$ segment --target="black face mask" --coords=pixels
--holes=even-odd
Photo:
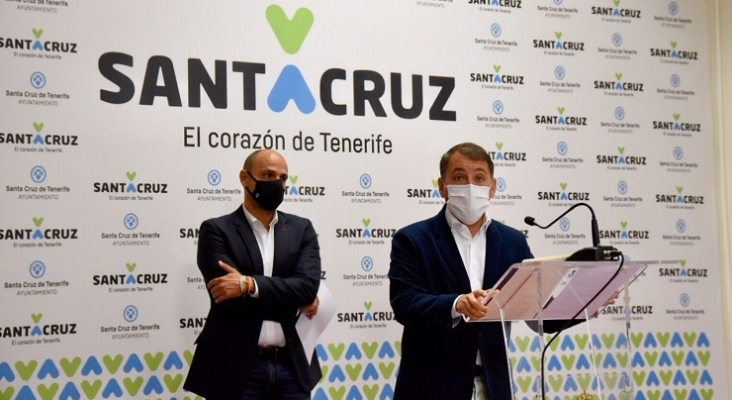
[[[265,210],[272,211],[276,210],[283,200],[285,191],[282,180],[279,179],[266,181],[264,180],[258,180],[255,178],[247,171],[248,175],[256,184],[253,192],[246,188],[247,191],[256,202]]]

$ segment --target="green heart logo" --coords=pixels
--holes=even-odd
[[[31,317],[34,322],[34,323],[38,324],[42,318],[43,316],[43,314],[41,313],[35,313],[31,314]]]
[[[535,371],[536,370],[540,370],[541,365],[541,361],[540,357],[534,356],[532,356],[530,360],[531,363]]]
[[[126,263],[126,267],[128,271],[128,272],[132,273],[135,269],[136,267],[136,263]]]
[[[365,308],[366,308],[367,311],[371,309],[373,303],[371,301],[367,301],[363,303]]]
[[[181,374],[177,374],[173,376],[166,374],[163,379],[166,386],[171,393],[173,393],[177,392],[181,384],[183,379],[183,375]]]
[[[622,75],[624,74],[620,73],[615,73],[615,76],[618,81],[620,81],[622,79]]]
[[[677,193],[681,194],[683,191],[683,186],[676,186]]]
[[[398,340],[394,342],[394,346],[397,351],[397,353],[398,353],[400,357],[402,353],[402,349],[401,342],[402,341]]]
[[[494,71],[497,73],[499,73],[501,69],[501,66],[499,65],[493,65]]]
[[[685,370],[685,375],[692,385],[695,385],[698,379],[700,374],[700,370],[687,370],[686,372]]]
[[[588,374],[578,374],[577,377],[581,389],[586,392],[593,378],[592,375]]]
[[[131,181],[135,181],[134,180],[136,176],[136,172],[132,171],[133,172],[126,172],[126,174],[127,178]]]
[[[549,383],[554,392],[559,392],[560,389],[563,383],[564,379],[562,375],[551,375],[548,377]]]
[[[662,333],[660,332],[656,334],[656,335],[662,347],[666,347],[669,341],[671,336],[669,332]]]
[[[628,223],[626,222],[628,221],[622,221],[620,222],[621,224],[622,229],[626,229]]]
[[[378,347],[378,342],[375,341],[371,343],[365,342],[362,343],[361,346],[366,355],[368,359],[372,359],[375,354]]]
[[[40,227],[43,223],[44,222],[44,218],[42,217],[33,217],[33,222],[36,227]]]
[[[496,146],[499,151],[501,150],[503,146],[503,142],[495,142]]]
[[[608,373],[604,375],[604,380],[606,384],[611,390],[615,388],[618,380],[619,376],[618,374]]]
[[[193,352],[192,352],[189,350],[185,350],[183,353],[184,358],[189,366],[191,365],[192,360],[193,356]]]
[[[621,155],[624,153],[625,149],[625,147],[624,146],[620,146],[619,148],[618,146],[618,150]]]
[[[15,364],[16,369],[18,372],[22,380],[26,381],[30,379],[34,372],[38,364],[37,360],[31,360],[26,364],[21,361],[17,361]]]
[[[378,393],[379,389],[379,385],[378,384],[374,384],[370,386],[368,385],[363,385],[362,387],[363,391],[366,396],[368,400],[374,400],[376,397]]]
[[[560,186],[563,191],[566,190],[567,186],[568,186],[567,183],[563,182],[562,183],[561,181]]]
[[[680,116],[680,114],[678,113],[674,113],[673,116],[674,120],[677,121],[679,120]]]
[[[661,395],[661,391],[659,390],[655,390],[653,391],[649,391],[645,393],[649,396],[649,400],[659,400]]]
[[[298,177],[298,176],[291,175],[289,178],[290,181],[293,185],[297,183]]]
[[[661,379],[664,384],[665,385],[669,385],[670,382],[673,376],[673,371],[670,370],[666,371],[661,370],[659,373]]]
[[[673,49],[675,49],[677,45],[677,41],[671,41],[670,43]]]
[[[685,341],[688,347],[692,347],[696,340],[697,334],[696,332],[690,332],[686,333],[686,331],[683,335]]]
[[[35,123],[34,121],[33,126],[34,128],[37,133],[40,133],[43,129],[45,125],[43,124],[45,123]]]
[[[602,359],[603,361],[604,354],[600,353],[597,353],[593,358],[594,363],[596,367],[599,367],[602,363]]]
[[[9,387],[5,390],[0,389],[0,400],[11,400],[15,391],[14,387]]]
[[[94,399],[101,388],[103,382],[99,379],[97,379],[92,383],[86,380],[81,382],[81,386],[82,390],[85,394],[88,399]]]
[[[390,379],[395,369],[396,364],[394,362],[390,362],[387,364],[383,362],[380,362],[378,366],[379,370],[381,373],[382,377],[386,379]]]
[[[353,381],[357,380],[360,374],[362,369],[362,365],[360,363],[358,364],[353,364],[355,365],[347,364],[345,367],[347,374],[350,378]]]
[[[343,396],[345,395],[346,389],[344,386],[337,387],[339,388],[333,387],[329,388],[328,391],[330,395],[333,400],[342,400]]]
[[[143,382],[143,378],[138,376],[136,379],[132,379],[128,377],[124,378],[123,383],[128,392],[131,396],[135,396],[138,392]]]
[[[272,4],[266,10],[266,18],[283,50],[289,54],[294,54],[298,52],[309,32],[314,22],[314,15],[308,8],[299,8],[295,13],[291,20],[287,18],[283,9],[278,5]]]
[[[103,356],[102,360],[109,373],[113,374],[117,372],[123,360],[123,357],[120,353],[113,358],[108,355]]]
[[[578,334],[574,336],[574,340],[580,350],[584,350],[587,343],[588,343],[589,337],[587,334]]]
[[[557,109],[560,115],[564,115],[563,114],[565,110],[565,107],[557,107]]]
[[[156,371],[162,361],[163,357],[163,353],[159,352],[154,355],[148,352],[144,354],[144,359],[147,365],[152,371]]]
[[[530,337],[518,337],[514,340],[521,352],[525,352],[528,347],[530,341]]]
[[[700,360],[702,364],[702,365],[707,366],[711,356],[711,352],[709,351],[699,351],[697,354],[697,355]]]
[[[687,389],[674,389],[675,400],[676,399],[686,399],[687,397]]]
[[[679,260],[679,261],[682,267],[685,267],[687,263],[687,260],[686,259],[683,259]]]
[[[532,378],[528,376],[524,377],[519,377],[517,378],[518,384],[522,391],[522,392],[526,393],[532,383]]]
[[[562,34],[562,32],[558,31],[557,32],[556,30],[555,35],[558,40],[561,40]]]
[[[562,355],[561,357],[562,363],[564,366],[566,370],[570,370],[574,364],[575,362],[576,356],[574,355]]]
[[[36,39],[39,39],[42,35],[44,31],[42,30],[44,29],[38,29],[34,28],[33,27],[32,32]]]
[[[58,383],[53,383],[47,387],[45,384],[40,384],[37,386],[37,390],[43,400],[50,400],[54,398],[59,388]]]
[[[551,350],[556,351],[559,345],[560,340],[555,340],[551,343],[550,348]],[[545,342],[547,342],[548,343],[551,339],[551,335],[547,335],[545,338]]]
[[[658,357],[658,353],[654,351],[652,352],[645,352],[644,355],[646,360],[651,367],[655,366]]]
[[[712,399],[714,394],[714,390],[712,389],[701,389],[700,392],[701,395],[704,400],[710,400]]]
[[[641,386],[645,380],[646,375],[646,371],[642,371],[634,370],[633,373],[633,377],[634,381],[636,384],[636,386]]]
[[[621,366],[622,367],[626,367],[628,363],[629,358],[629,354],[627,353],[617,353],[616,356],[616,358]]]
[[[438,181],[434,179],[432,180],[431,181],[431,182],[433,186],[433,188],[437,188],[438,186]]]
[[[618,7],[620,3],[620,0],[613,0],[613,2],[616,8],[617,7]]]
[[[686,352],[680,351],[677,352],[672,350],[671,355],[674,362],[677,367],[680,366],[684,358]]]
[[[337,361],[340,359],[343,352],[345,348],[345,344],[341,343],[337,345],[331,343],[331,344],[328,345],[328,349],[332,357]]]
[[[365,227],[368,227],[371,221],[371,219],[369,218],[364,218],[363,217],[362,222]]]
[[[639,348],[643,338],[643,333],[631,333],[631,343],[632,341],[634,347],[637,348]]]
[[[322,365],[321,368],[321,378],[319,382],[320,383],[324,383],[329,370],[328,366],[326,365]]]
[[[60,363],[62,369],[67,377],[73,377],[81,363],[81,357],[74,357],[71,361],[64,357],[65,358],[61,358]]]

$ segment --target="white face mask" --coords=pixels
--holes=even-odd
[[[463,185],[446,185],[448,192],[448,197],[447,206],[449,210],[458,220],[467,225],[477,222],[486,212],[490,202],[490,186],[478,186],[471,184]]]

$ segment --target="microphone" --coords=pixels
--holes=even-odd
[[[545,226],[537,224],[534,217],[528,216],[524,218],[524,222],[530,226],[535,226],[541,229],[547,229],[553,225],[566,215],[578,207],[583,206],[590,210],[591,216],[592,247],[583,248],[572,254],[566,261],[593,261],[614,260],[618,260],[618,253],[617,249],[611,246],[601,246],[600,244],[598,223],[593,209],[589,204],[583,202],[576,203],[550,223]]]

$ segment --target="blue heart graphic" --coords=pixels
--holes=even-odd
[[[554,370],[558,371],[562,371],[562,366],[557,356],[556,355],[552,355],[547,365],[547,369],[550,371]]]
[[[562,350],[574,350],[575,348],[574,342],[568,334],[567,336],[565,336],[562,342],[561,347]]]
[[[378,355],[380,359],[387,357],[391,358],[395,357],[395,353],[394,350],[391,345],[388,341],[384,341]]]
[[[648,333],[644,342],[644,346],[645,348],[652,347],[654,348],[657,347],[657,342],[653,334],[649,333]]]
[[[534,338],[532,341],[530,348],[531,351],[538,351],[542,350],[540,345],[538,337],[534,337]]]
[[[603,361],[603,366],[604,368],[617,367],[617,364],[615,359],[611,353],[608,353]]]
[[[394,395],[393,389],[389,383],[385,384],[382,390],[381,394],[379,398],[381,400],[389,399],[393,399]]]
[[[664,351],[661,355],[661,356],[659,360],[659,366],[672,366],[672,362],[670,357],[668,353]]]
[[[171,351],[171,352],[166,360],[164,364],[164,369],[167,371],[171,369],[172,367],[176,367],[179,370],[183,368],[183,363],[180,357],[176,351]]]
[[[641,391],[637,391],[637,396],[636,394],[635,400],[647,400],[643,392]]]
[[[633,357],[631,364],[634,367],[641,367],[645,366],[645,361],[641,354],[638,352],[636,352]]]
[[[7,362],[1,362],[0,365],[0,380],[1,382],[4,377],[8,382],[13,382],[15,379],[15,375]]]
[[[148,381],[143,390],[144,394],[149,396],[152,392],[159,394],[163,393],[163,388],[157,376],[153,375]]]
[[[316,350],[316,354],[319,360],[322,361],[327,361],[328,359],[327,351],[326,351],[325,347],[319,344],[318,344],[315,349]]]
[[[601,349],[603,348],[601,339],[600,338],[598,335],[593,335],[592,338],[592,345],[594,349]]]
[[[580,370],[585,369],[590,369],[591,366],[588,358],[585,354],[581,354],[578,359],[578,360],[576,364],[576,369]]]
[[[290,100],[294,101],[297,107],[302,113],[309,114],[314,111],[316,105],[315,100],[300,70],[295,65],[286,65],[281,72],[274,85],[269,95],[267,100],[269,107],[272,111],[279,112],[283,111],[286,107]]]
[[[655,371],[650,371],[646,383],[647,386],[658,386],[660,385],[660,381]]]
[[[35,325],[31,331],[31,336],[40,336],[43,334],[39,326]],[[41,233],[41,235],[41,240],[43,237]],[[39,232],[41,231],[37,231],[35,232]]]
[[[600,387],[604,389],[604,386],[597,375],[595,375],[592,381],[592,383],[591,387],[594,391],[598,391],[598,385],[600,385]]]
[[[358,346],[355,342],[352,342],[349,346],[349,347],[346,353],[346,359],[349,360],[353,358],[359,359],[359,361],[362,357],[362,356],[361,352]]]
[[[702,347],[710,347],[710,343],[708,338],[706,334],[702,332],[699,337],[699,338],[697,342],[697,346]]]
[[[59,396],[59,400],[77,400],[81,399],[81,395],[76,386],[73,382],[68,382],[64,387]]]
[[[363,380],[367,380],[370,378],[374,378],[372,379],[376,380],[380,377],[375,367],[372,363],[369,363],[365,369],[365,370],[362,377]]]
[[[313,397],[312,400],[330,400],[323,389],[323,388],[318,387],[320,388],[317,388],[316,392]]]
[[[531,366],[526,357],[522,356],[519,360],[519,361],[516,368],[518,373],[519,372],[530,372],[531,370]]]
[[[511,341],[510,339],[508,348],[511,353],[515,353],[517,348],[516,347],[515,343],[512,339]]]
[[[564,391],[569,392],[578,390],[578,386],[574,378],[573,379],[573,375],[569,375],[565,383],[564,387]]]
[[[25,385],[20,390],[15,398],[15,400],[36,400],[36,398],[31,389],[29,386]]]
[[[134,369],[138,372],[141,372],[144,368],[137,354],[136,353],[132,353],[125,364],[123,368],[124,373],[129,373],[130,371]]]
[[[102,371],[102,368],[95,356],[90,356],[82,368],[81,372],[83,376],[86,376],[93,372],[96,375],[101,375]]]
[[[353,385],[350,389],[346,397],[346,400],[363,400],[363,397],[360,391],[357,386]]]
[[[710,375],[708,370],[704,370],[702,373],[700,380],[700,384],[704,385],[705,384],[713,385],[713,381],[711,375]]]
[[[346,378],[344,373],[340,366],[341,365],[335,365],[329,376],[328,380],[332,383],[336,381],[337,380],[341,382],[344,382]]]
[[[701,400],[701,398],[699,394],[696,390],[697,389],[692,389],[687,400]]]
[[[664,400],[675,400],[674,396],[673,396],[669,390],[665,390],[663,395],[661,399]]]
[[[114,395],[119,398],[123,396],[123,392],[119,384],[116,379],[112,378],[107,384],[103,390],[102,395],[105,399],[110,397],[110,396]]]
[[[34,137],[33,144],[45,144],[44,138],[39,134],[38,134]]]
[[[684,342],[681,336],[677,331],[672,337],[671,343],[671,347],[684,347]]]
[[[688,382],[687,381],[684,375],[681,371],[682,370],[677,370],[673,380],[674,385],[684,385]]]
[[[50,359],[46,359],[40,369],[38,375],[38,379],[43,379],[49,375],[53,378],[58,378],[59,372],[54,362]]]
[[[616,343],[616,348],[621,349],[627,346],[628,341],[627,340],[627,336],[624,334],[620,334]]]
[[[693,351],[689,351],[685,363],[686,366],[690,366],[692,365],[697,366],[699,363],[697,358]]]

